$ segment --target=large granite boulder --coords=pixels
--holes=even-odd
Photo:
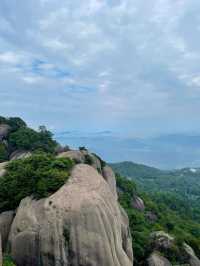
[[[132,202],[133,209],[134,208],[138,210],[143,211],[145,210],[145,206],[144,202],[140,197],[136,196],[134,196]]]
[[[8,212],[4,212],[0,214],[0,231],[2,246],[3,251],[5,252],[7,248],[8,236],[10,231],[11,225],[13,221],[15,213],[14,211],[6,211]]]
[[[155,231],[157,232],[153,232],[150,236],[150,240],[152,247],[156,250],[167,250],[171,249],[171,248],[174,244],[174,237],[173,237],[167,233],[163,231]]]
[[[132,245],[127,216],[118,203],[108,184],[104,179],[93,167],[83,164],[79,164],[75,166],[67,183],[54,194],[48,198],[37,201],[29,197],[22,200],[12,225],[9,237],[9,241],[11,249],[11,254],[17,265],[24,266],[37,266],[41,265],[56,266],[121,266],[132,266],[133,262]]]
[[[10,127],[9,125],[5,124],[0,124],[0,141],[1,141],[5,138],[7,138],[11,128]]]
[[[200,266],[200,261],[198,257],[196,255],[194,251],[190,246],[185,243],[183,244],[185,245],[183,245],[185,253],[188,255],[189,259],[188,258],[189,265],[194,266]]]
[[[72,151],[63,152],[57,155],[58,158],[68,158],[75,161],[77,163],[83,163],[85,162],[85,158],[84,154],[80,151],[76,150],[70,150]]]
[[[95,155],[91,153],[87,150],[69,150],[71,151],[63,152],[60,153],[56,156],[59,158],[68,158],[75,161],[77,163],[84,163],[89,165],[98,170],[98,172],[102,174],[102,169],[100,160]]]
[[[104,178],[107,182],[109,185],[111,190],[116,198],[117,198],[116,180],[115,175],[112,169],[112,168],[107,165],[104,168],[103,166],[102,173]]]
[[[30,151],[18,150],[14,151],[10,156],[10,160],[13,161],[11,160],[24,159],[30,157],[32,155]]]
[[[150,256],[147,261],[149,266],[172,266],[172,264],[167,259],[157,252],[153,252]]]

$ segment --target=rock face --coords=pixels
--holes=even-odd
[[[172,266],[172,265],[166,258],[162,256],[158,253],[157,252],[153,252],[149,258],[148,261],[148,265],[151,266]]]
[[[6,251],[7,246],[8,236],[10,231],[11,225],[13,221],[14,217],[14,211],[6,211],[8,212],[4,212],[0,214],[0,231],[2,246],[3,251]]]
[[[110,187],[116,199],[117,199],[116,181],[114,172],[113,172],[112,168],[106,165],[107,166],[103,167],[102,173],[105,180],[106,180]]]
[[[84,163],[85,159],[84,154],[80,151],[74,150],[70,150],[72,151],[63,152],[57,155],[59,156],[56,157],[61,158],[68,158],[74,160],[78,163]]]
[[[101,173],[102,173],[102,169],[100,160],[93,154],[86,150],[80,150],[82,151],[76,150],[71,150],[69,151],[60,153],[57,157],[60,158],[68,158],[73,160],[77,163],[85,163],[90,165],[94,168],[96,169]]]
[[[138,209],[136,210],[144,211],[145,210],[145,206],[143,201],[140,197],[136,196],[133,198],[132,206],[133,204],[133,208]]]
[[[10,160],[23,159],[27,158],[31,156],[31,152],[27,151],[26,151],[17,150],[13,152],[10,156]]]
[[[9,239],[11,250],[11,254],[17,265],[24,266],[37,266],[41,265],[56,266],[133,266],[132,242],[129,230],[128,219],[124,211],[122,210],[109,186],[103,178],[93,167],[84,164],[80,164],[75,166],[67,183],[54,194],[48,198],[37,201],[29,197],[22,200],[11,228]]]
[[[146,217],[149,221],[149,222],[153,223],[157,221],[158,220],[158,216],[153,212],[151,211],[147,211],[145,215]]]
[[[2,162],[4,163],[0,163],[0,177],[3,176],[6,172],[5,168],[8,163],[9,162]]]
[[[184,246],[184,250],[189,257],[189,264],[192,266],[200,266],[200,260],[199,260],[191,247],[185,243]]]
[[[174,238],[165,232],[163,231],[155,231],[157,232],[153,232],[150,237],[151,238],[150,240],[152,245],[154,249],[159,250],[168,250],[173,246],[174,242]]]
[[[0,141],[1,141],[8,136],[8,135],[10,131],[10,126],[6,124],[0,124]]]

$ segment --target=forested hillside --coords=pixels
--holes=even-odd
[[[144,192],[136,186],[134,182],[118,175],[117,176],[117,184],[119,191],[119,199],[121,204],[128,213],[133,240],[133,248],[137,263],[142,265],[145,264],[146,259],[152,251],[150,243],[150,234],[156,231],[164,231],[175,237],[176,243],[171,251],[163,249],[162,251],[167,258],[174,263],[183,263],[184,259],[181,254],[181,249],[183,242],[185,242],[192,246],[198,255],[200,257],[200,230],[199,217],[195,217],[195,212],[188,202],[181,199],[178,195],[174,195],[165,193],[164,194],[160,193],[150,194]],[[136,198],[138,198],[143,201],[144,206],[135,206],[134,202]]]
[[[167,171],[162,170],[144,165],[137,164],[132,162],[121,162],[123,163],[110,164],[115,171],[123,176],[125,176],[132,180],[141,188],[145,191],[150,192],[167,192],[174,193],[186,200],[188,200],[194,204],[200,204],[200,168],[187,168],[175,170]]]

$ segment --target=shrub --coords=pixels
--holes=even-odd
[[[8,160],[8,153],[7,149],[3,143],[0,143],[0,163],[4,161]]]
[[[85,164],[92,165],[93,163],[93,159],[90,155],[86,154],[85,157]]]
[[[15,266],[15,265],[12,259],[9,255],[5,255],[3,258],[3,266]]]
[[[9,163],[6,174],[0,179],[0,211],[15,209],[19,204],[21,200],[27,196],[33,195],[34,197],[38,199],[49,196],[60,188],[67,180],[69,176],[70,171],[73,166],[72,160],[65,158],[56,158],[51,155],[43,153],[37,153],[32,156],[28,158],[20,160],[15,160]]]
[[[80,149],[78,150],[83,151],[87,151],[87,148],[83,146],[82,146],[78,148]]]
[[[20,128],[28,126],[26,124],[21,118],[17,117],[12,117],[8,119],[7,120],[7,124],[11,126],[12,131],[15,131]]]
[[[13,148],[15,149],[34,150],[41,150],[47,152],[53,153],[57,145],[56,141],[52,140],[52,133],[46,130],[41,130],[38,132],[32,129],[25,127],[23,127],[10,134],[9,141]]]

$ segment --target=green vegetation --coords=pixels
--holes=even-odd
[[[86,147],[82,146],[78,148],[80,149],[78,150],[83,151],[88,151]]]
[[[22,127],[26,127],[27,126],[25,122],[20,118],[19,117],[15,117],[7,118],[0,116],[0,124],[6,124],[10,126],[12,131],[16,131],[18,129]]]
[[[0,210],[1,212],[6,210],[15,209],[19,204],[21,200],[27,196],[33,195],[37,199],[49,196],[56,191],[65,183],[69,176],[69,173],[74,163],[70,159],[62,158],[56,158],[52,155],[43,153],[35,153],[34,155],[26,159],[18,160],[11,161],[7,167],[7,171],[5,175],[0,179]]]
[[[25,127],[21,127],[23,128],[20,128],[16,131],[10,134],[9,138],[9,142],[11,146],[15,149],[29,150],[30,151],[37,150],[41,150],[47,152],[53,153],[55,149],[56,145],[56,141],[52,140],[52,136],[51,132],[50,132],[44,128],[40,128],[39,132],[36,131],[32,129]]]
[[[92,165],[93,163],[93,158],[88,154],[86,154],[85,157],[85,164]]]
[[[99,160],[101,164],[101,168],[104,168],[106,166],[106,162],[100,158],[97,154],[93,153],[94,156]]]
[[[180,201],[184,203],[183,207],[179,206],[183,212],[186,204],[188,212],[189,208],[192,215],[192,219],[200,222],[200,168],[193,169],[187,168],[178,170],[166,171],[161,170],[143,165],[139,165],[131,162],[121,162],[123,163],[112,164],[111,166],[114,170],[116,172],[133,180],[141,190],[145,191],[152,195],[154,198],[156,193],[157,194],[161,193],[161,196],[157,195],[157,196],[161,201],[163,196],[165,201],[171,199],[171,203],[167,202],[172,205],[174,201],[174,196],[180,203]]]
[[[177,244],[169,251],[162,251],[167,258],[171,261],[178,262],[183,259],[181,249],[183,242],[188,243],[195,251],[198,257],[200,254],[200,223],[193,220],[193,210],[189,204],[176,194],[164,193],[159,193],[151,194],[142,192],[142,190],[136,186],[134,182],[117,175],[117,185],[119,192],[119,201],[126,211],[129,217],[130,227],[133,240],[133,248],[136,261],[136,265],[143,265],[151,251],[150,247],[150,234],[155,231],[163,230],[171,235],[175,236]],[[145,210],[144,212],[134,209],[132,205],[134,195],[137,195],[143,199],[145,204]],[[153,213],[154,220],[150,218]]]
[[[4,255],[3,260],[3,266],[15,266],[15,265],[12,259],[9,255]]]
[[[5,161],[8,160],[8,151],[5,145],[6,144],[0,143],[0,163]]]
[[[52,133],[47,130],[45,126],[40,126],[38,131],[32,129],[28,127],[24,121],[20,118],[16,117],[12,118],[5,118],[0,116],[0,125],[5,124],[9,126],[8,133],[3,138],[3,140],[0,140],[0,162],[4,162],[4,161],[8,160],[11,153],[17,150],[26,151],[42,151],[54,154],[56,151],[57,146],[58,148],[58,144],[52,137]]]

